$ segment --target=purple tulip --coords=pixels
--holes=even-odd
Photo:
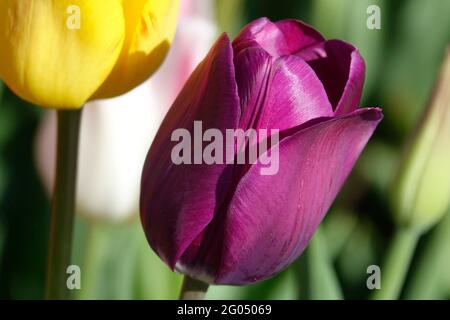
[[[272,276],[286,267],[301,254],[347,178],[360,154],[382,118],[381,110],[377,108],[358,109],[364,80],[364,61],[355,47],[340,40],[326,41],[319,32],[299,21],[285,20],[274,23],[262,17],[246,26],[232,44],[226,34],[222,35],[191,76],[168,113],[149,151],[142,175],[140,207],[142,224],[151,247],[170,267],[190,276],[210,283],[240,285],[259,281]],[[279,153],[279,172],[273,175],[260,175],[261,163],[247,165],[225,164],[190,164],[175,165],[171,160],[171,153],[176,142],[171,141],[172,132],[181,127],[194,134],[194,121],[202,121],[204,130],[216,128],[225,135],[225,129],[276,129],[280,130]]]

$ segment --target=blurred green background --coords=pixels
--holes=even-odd
[[[445,48],[450,41],[450,1],[446,0],[278,0],[220,0],[215,3],[216,16],[220,31],[226,31],[233,37],[245,23],[265,15],[272,19],[297,18],[311,24],[329,38],[340,38],[354,43],[360,50],[367,64],[366,82],[362,106],[382,106],[385,118],[324,222],[319,239],[326,245],[331,259],[330,264],[342,286],[343,297],[350,299],[366,298],[371,294],[366,286],[367,267],[373,264],[380,265],[393,229],[387,202],[388,186],[408,136],[421,116],[439,69]],[[0,83],[0,299],[38,299],[43,297],[49,211],[49,201],[35,169],[33,150],[36,130],[44,111],[20,100]],[[78,299],[177,299],[181,277],[170,272],[148,247],[138,220],[116,225],[91,221],[77,217],[73,261],[82,269],[82,289],[75,294]],[[450,214],[421,239],[401,297],[450,299]],[[305,297],[304,262],[301,258],[284,272],[266,282],[246,287],[212,287],[207,298],[233,299],[299,299]],[[366,27],[367,7],[376,3],[381,9],[381,30],[370,30]]]

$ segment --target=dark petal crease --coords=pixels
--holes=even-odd
[[[299,51],[296,54],[306,60],[315,71],[325,88],[336,115],[342,115],[353,111],[359,107],[363,87],[365,74],[365,63],[358,50],[353,46],[341,40],[331,40]]]

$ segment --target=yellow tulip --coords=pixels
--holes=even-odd
[[[126,31],[125,40],[120,57],[113,70],[106,81],[95,95],[95,98],[108,98],[123,94],[145,81],[160,65],[163,61],[167,53],[173,39],[176,27],[176,23],[178,12],[179,1],[167,0],[122,0],[126,26]]]
[[[4,81],[17,95],[30,102],[44,107],[60,109],[78,109],[90,99],[111,97],[124,93],[141,83],[153,73],[162,62],[168,50],[174,34],[179,0],[25,0],[0,0],[0,75]]]

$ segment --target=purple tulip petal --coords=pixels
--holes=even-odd
[[[282,56],[274,64],[271,75],[269,85],[267,89],[266,96],[259,121],[258,128],[272,128],[279,129],[280,131],[300,125],[314,118],[328,117],[333,115],[333,109],[327,98],[325,89],[312,68],[300,58],[296,56]]]
[[[268,81],[273,62],[273,58],[264,50],[258,47],[252,47],[240,52],[234,59],[236,78],[239,94],[241,106],[241,117],[239,127],[245,129],[250,127],[256,121],[258,109],[264,99]]]
[[[204,239],[218,246],[209,249],[220,257],[215,284],[247,284],[266,278],[280,271],[297,258],[304,249],[338,193],[371,135],[382,117],[380,109],[362,109],[348,115],[328,120],[299,131],[283,139],[280,144],[279,173],[271,176],[260,175],[261,164],[255,164],[241,180],[232,198],[226,215],[222,215],[220,223],[216,223],[212,239]],[[213,236],[220,237],[220,241],[215,240]],[[204,260],[202,266],[209,265]]]
[[[234,41],[233,45],[236,54],[248,47],[254,46],[254,42],[257,43],[271,55],[275,57],[292,54],[308,47],[325,41],[322,35],[312,27],[298,20],[284,20],[274,23],[266,18],[260,18],[247,25],[240,33]]]
[[[238,84],[242,114],[239,127],[244,129],[251,128],[257,129],[262,128],[272,128],[283,130],[297,126],[314,118],[333,116],[333,111],[324,88],[313,69],[301,58],[296,56],[284,56],[275,60],[260,48],[249,48],[242,51],[235,57],[236,79]]]
[[[324,43],[316,45],[300,51],[297,55],[306,60],[313,68],[324,85],[331,103],[335,111],[336,115],[342,115],[353,111],[359,107],[365,74],[365,66],[364,61],[357,49],[351,45],[343,41],[337,40],[331,40]]]
[[[233,53],[231,43],[227,36],[223,35],[217,42],[206,58],[199,66],[188,81],[164,120],[148,154],[142,175],[141,196],[141,218],[148,240],[152,247],[164,261],[174,268],[178,258],[211,220],[225,193],[220,188],[226,188],[228,179],[225,165],[194,164],[190,165],[174,165],[171,159],[172,148],[179,143],[170,141],[172,133],[175,129],[186,128],[194,138],[193,125],[195,120],[202,120],[204,132],[210,128],[217,128],[225,135],[225,128],[235,128],[238,124],[240,109],[233,62]]]

